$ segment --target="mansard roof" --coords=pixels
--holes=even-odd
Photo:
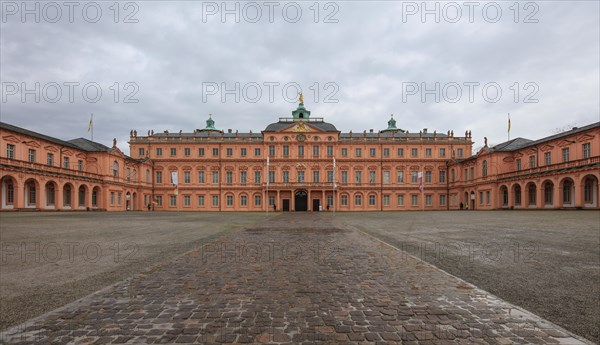
[[[506,152],[515,151],[527,147],[534,146],[539,144],[557,139],[586,131],[600,126],[600,121],[592,124],[581,127],[574,127],[573,129],[546,137],[536,140],[532,140],[519,137],[496,145],[491,148],[491,152],[496,151]]]
[[[81,150],[80,147],[72,143],[56,138],[29,130],[2,122],[0,122],[0,128],[3,129],[24,135],[54,143],[59,145]]]
[[[334,125],[317,119],[313,120],[305,121],[305,123],[311,127],[314,127],[322,131],[327,132],[339,132]],[[265,128],[263,132],[276,132],[284,129],[297,122],[288,120],[284,118],[275,123],[272,123]]]
[[[67,142],[71,143],[76,146],[85,151],[92,152],[108,152],[112,151],[112,149],[102,144],[83,138],[79,138],[75,139],[72,139]]]

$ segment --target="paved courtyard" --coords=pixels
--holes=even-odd
[[[298,213],[264,218],[254,225],[221,233],[218,237],[207,237],[195,249],[59,309],[3,332],[3,340],[8,343],[60,344],[123,343],[374,343],[431,344],[580,344],[585,343],[560,328],[434,267],[425,262],[353,228],[352,219],[324,214]]]

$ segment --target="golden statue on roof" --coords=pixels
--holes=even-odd
[[[303,94],[301,91],[299,94],[299,103],[303,104],[304,103],[303,100],[304,102]]]

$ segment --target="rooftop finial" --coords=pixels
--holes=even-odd
[[[304,103],[303,93],[301,91],[299,94],[299,103],[302,104]]]
[[[209,118],[210,119],[206,120],[206,129],[215,129],[214,124],[215,123],[213,119],[212,121],[212,115],[213,114],[209,113]]]

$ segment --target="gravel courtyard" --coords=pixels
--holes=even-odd
[[[53,213],[0,213],[0,329],[4,329],[61,306],[128,277],[145,269],[197,247],[219,234],[251,225],[267,216],[262,213],[131,213],[108,213],[104,212],[82,213]]]
[[[566,336],[530,320],[517,322],[506,312],[512,308],[417,262],[424,260],[514,304],[535,313],[583,337],[598,342],[600,267],[600,212],[567,211],[541,212],[455,212],[275,214],[229,213],[0,213],[0,323],[3,330],[115,283],[120,283],[83,300],[84,309],[72,306],[25,329],[29,331],[72,329],[51,335],[69,340],[79,333],[81,339],[110,342],[131,341],[235,341],[243,342],[386,341],[424,344],[434,339],[446,339],[448,344],[460,343],[460,325],[470,324],[463,332],[473,337],[472,323],[495,314],[493,323],[482,323],[487,344],[517,339],[551,343]],[[231,309],[232,299],[250,307],[246,318],[235,308]],[[99,317],[108,317],[108,335],[98,333]],[[397,247],[396,251],[355,230],[365,231]],[[397,322],[414,318],[422,320],[405,329]],[[129,327],[137,317],[148,328],[136,329]],[[275,257],[276,245],[289,249],[283,256]],[[265,335],[251,333],[266,325],[272,330]],[[282,318],[299,326],[284,331]],[[273,306],[273,297],[290,305],[282,307]],[[265,247],[273,249],[266,262],[262,251]],[[325,317],[320,308],[329,308],[335,314]],[[432,309],[427,302],[444,299]],[[230,247],[220,247],[217,243],[230,243]],[[183,334],[191,328],[196,334]]]
[[[600,343],[600,219],[600,211],[450,211],[448,212],[338,213],[335,218],[346,227],[354,227],[369,233],[411,254],[506,300],[523,307],[575,333]]]

